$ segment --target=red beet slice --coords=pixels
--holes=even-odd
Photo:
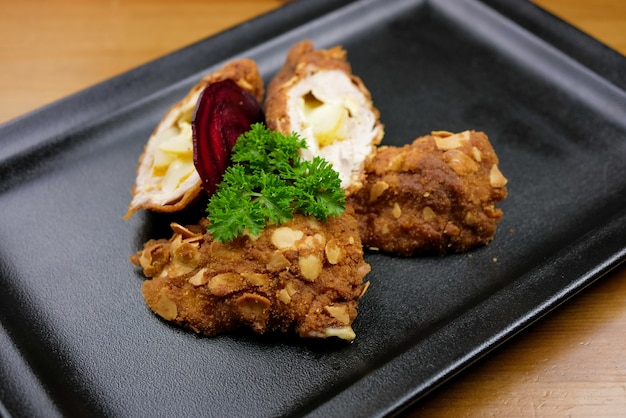
[[[250,93],[237,85],[234,81],[228,79],[210,84],[203,91],[198,100],[192,120],[193,145],[194,165],[202,180],[203,187],[210,197],[215,191],[217,186],[221,181],[223,174],[231,162],[231,151],[238,137],[243,133],[249,130],[252,124],[263,121],[263,112],[255,97]]]

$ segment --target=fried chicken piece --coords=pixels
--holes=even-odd
[[[311,159],[315,156],[321,156],[331,163],[339,173],[343,188],[356,183],[360,180],[364,160],[381,140],[384,132],[383,126],[379,120],[379,113],[373,104],[370,93],[360,78],[353,74],[345,50],[338,46],[328,49],[315,50],[311,41],[305,40],[294,45],[288,54],[285,63],[268,86],[265,108],[266,123],[268,127],[284,134],[297,133],[307,141],[307,149],[302,151],[301,156],[306,159]]]
[[[142,292],[148,306],[158,315],[167,320],[205,335],[210,336],[248,326],[257,333],[294,330],[302,337],[355,339],[355,334],[351,326],[357,315],[357,303],[370,283],[362,281],[371,268],[364,260],[356,219],[346,211],[343,215],[324,222],[300,215],[280,226],[269,226],[257,237],[243,236],[227,243],[215,242],[209,233],[202,233],[206,225],[188,227],[172,224],[174,234],[170,240],[149,240],[142,250],[130,257],[133,264],[142,267],[145,275],[151,278],[143,283]]]
[[[365,164],[366,181],[363,187],[347,198],[357,217],[362,241],[368,247],[395,254],[405,256],[421,253],[441,254],[468,250],[474,246],[487,244],[493,239],[498,223],[504,214],[495,205],[507,196],[506,179],[498,168],[498,159],[486,135],[480,132],[466,131],[456,134],[440,131],[415,139],[412,144],[401,147],[382,146],[368,158]]]
[[[264,95],[264,84],[255,62],[249,59],[240,59],[228,63],[218,70],[203,77],[188,93],[182,100],[171,107],[152,133],[139,160],[135,184],[132,190],[132,197],[125,219],[131,218],[132,214],[141,209],[146,209],[159,212],[173,212],[181,210],[197,198],[202,192],[202,184],[193,162],[193,147],[191,121],[196,104],[202,91],[210,84],[230,78],[239,86],[252,94],[260,104]]]

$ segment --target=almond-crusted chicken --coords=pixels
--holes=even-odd
[[[498,223],[502,217],[502,210],[494,206],[507,196],[506,179],[498,169],[498,159],[486,135],[480,132],[466,131],[456,134],[440,131],[415,139],[412,144],[400,147],[382,146],[368,158],[365,164],[365,179],[364,186],[347,198],[354,210],[359,223],[361,238],[365,246],[386,252],[406,256],[421,253],[443,253],[464,251],[476,246],[487,244],[493,239]]]
[[[144,282],[142,292],[148,306],[164,319],[209,336],[247,326],[258,333],[273,331],[295,331],[301,337],[354,339],[355,334],[351,326],[357,315],[357,303],[370,283],[362,281],[371,268],[363,259],[363,252],[356,221],[350,213],[346,212],[341,216],[321,222],[298,214],[293,220],[279,226],[268,226],[257,238],[245,235],[227,243],[215,242],[209,233],[203,233],[206,224],[185,227],[172,223],[174,234],[170,239],[152,240],[147,242],[142,250],[130,257],[133,264],[142,267],[145,275],[151,279]]]

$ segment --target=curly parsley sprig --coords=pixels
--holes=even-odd
[[[258,123],[252,125],[250,130],[239,137],[233,149],[232,159],[233,163],[226,171],[207,207],[209,223],[208,229],[217,241],[224,242],[231,240],[246,232],[259,236],[267,223],[281,224],[293,218],[295,212],[313,216],[322,221],[327,220],[329,216],[339,216],[345,209],[345,197],[338,174],[329,162],[318,156],[309,161],[299,157],[299,149],[306,148],[306,142],[296,134],[286,135],[270,130],[262,124]]]

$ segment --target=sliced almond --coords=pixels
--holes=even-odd
[[[422,213],[423,219],[428,222],[435,220],[437,216],[433,209],[431,207],[427,206],[423,208]]]
[[[269,261],[266,265],[266,269],[271,272],[275,272],[287,269],[291,265],[290,261],[287,259],[283,253],[279,251],[275,251],[272,255]]]
[[[195,269],[198,265],[200,261],[200,254],[198,249],[198,245],[183,241],[172,251],[172,257],[176,270],[178,274],[185,274]]]
[[[291,281],[287,282],[284,289],[286,290],[290,297],[294,295],[298,292],[298,287],[295,283],[294,281]]]
[[[482,160],[482,154],[480,150],[476,146],[472,147],[472,154],[474,158],[477,162],[481,162]]]
[[[285,304],[289,304],[291,301],[291,296],[290,296],[288,291],[284,288],[280,290],[279,290],[277,294],[277,299],[283,303]]]
[[[208,269],[205,268],[201,269],[188,279],[189,283],[195,286],[199,286],[207,284],[209,279],[206,275],[207,270]]]
[[[401,217],[402,213],[402,212],[401,208],[397,202],[395,202],[392,209],[392,215],[397,219]]]
[[[464,219],[464,223],[469,226],[473,226],[477,224],[478,222],[478,220],[473,212],[469,211],[468,211],[465,216]]]
[[[246,281],[249,284],[256,287],[265,286],[269,285],[269,278],[267,274],[249,272],[245,272],[240,274]]]
[[[208,288],[211,293],[217,296],[225,296],[233,293],[237,291],[242,289],[244,285],[243,279],[238,273],[228,272],[215,275],[209,280],[208,284]]]
[[[448,137],[454,135],[454,133],[449,131],[442,130],[439,130],[435,131],[431,131],[431,135],[433,136],[440,137]]]
[[[373,184],[370,190],[369,201],[371,203],[377,200],[390,186],[387,182],[383,181],[377,181],[377,182]]]
[[[319,222],[316,218],[311,216],[306,219],[308,225],[313,229],[317,230],[321,229],[321,226]]]
[[[400,169],[404,163],[405,159],[405,154],[401,153],[397,153],[397,154],[392,156],[389,160],[387,164],[387,169],[392,172],[395,171],[400,171]]]
[[[267,310],[271,304],[270,300],[262,296],[254,294],[246,293],[237,299],[235,303],[243,319],[252,322],[262,322],[267,316]]]
[[[324,334],[325,337],[337,337],[349,341],[355,340],[356,335],[354,331],[349,325],[345,327],[340,327],[336,328],[332,327],[326,328]]]
[[[454,149],[453,150],[449,150],[444,153],[443,159],[449,167],[453,169],[457,174],[461,176],[465,176],[469,174],[477,172],[479,168],[478,164],[469,156],[460,150]]]
[[[495,164],[491,167],[490,174],[490,185],[493,187],[497,188],[504,187],[507,183],[508,181],[503,175],[496,164]]]
[[[324,309],[334,318],[339,322],[344,325],[350,324],[350,317],[348,307],[344,305],[336,305],[334,306],[325,306]]]
[[[148,277],[153,277],[159,274],[169,262],[170,258],[170,253],[167,249],[167,244],[161,242],[159,243],[148,247],[144,249],[139,257],[139,264],[144,270],[144,274]]]
[[[370,285],[370,282],[368,281],[364,283],[363,288],[359,296],[359,299],[363,297],[367,291]]]
[[[196,238],[200,237],[200,238],[204,235],[201,233],[194,232],[187,228],[177,223],[174,222],[170,224],[171,229],[175,232],[175,233],[180,234],[183,239]]]
[[[363,264],[357,268],[356,275],[362,279],[364,277],[371,271],[371,267],[369,264],[365,263]],[[369,286],[369,282],[365,285]],[[375,247],[371,247],[374,248],[376,251]]]
[[[470,131],[465,131],[460,133],[449,136],[442,137],[442,136],[434,136],[435,143],[437,148],[441,150],[449,150],[458,148],[462,146],[466,142],[470,139]]]
[[[294,243],[302,238],[304,235],[303,231],[297,230],[287,227],[279,227],[274,230],[271,237],[271,241],[274,246],[279,249],[286,249],[294,246]]]
[[[444,229],[443,233],[448,236],[454,237],[459,235],[460,233],[460,228],[452,222],[448,222],[444,228]]]
[[[158,294],[156,303],[153,307],[154,312],[166,320],[170,321],[175,319],[178,315],[177,306],[175,302],[171,300],[167,292],[167,288],[162,288]]]
[[[344,251],[337,240],[333,238],[326,243],[325,248],[325,252],[326,258],[330,264],[334,265],[340,262],[344,255]]]
[[[173,261],[178,264],[184,264],[189,266],[193,266],[194,268],[198,265],[200,257],[199,249],[197,244],[186,242],[188,241],[184,241],[173,250]]]
[[[303,250],[320,249],[324,246],[325,242],[325,238],[320,234],[316,234],[313,236],[307,236],[299,240],[296,244],[296,248],[299,250]]]
[[[308,281],[315,281],[322,271],[323,264],[318,256],[314,254],[310,254],[299,258],[298,263],[300,268],[301,276]]]

